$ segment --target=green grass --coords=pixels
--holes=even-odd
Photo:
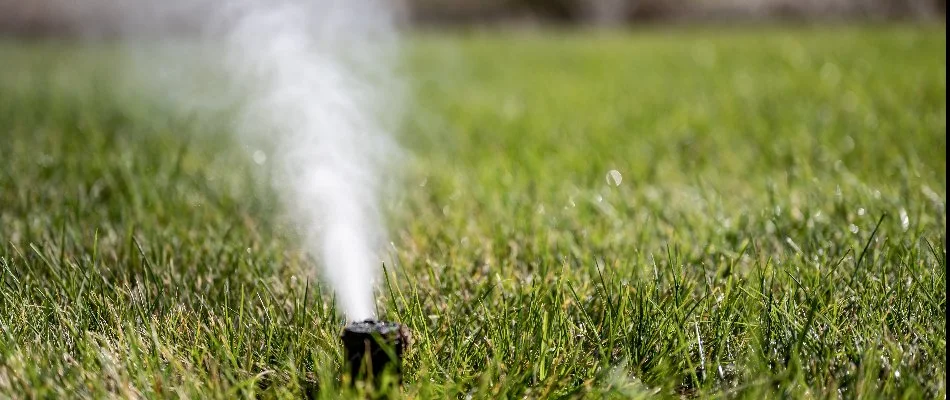
[[[416,339],[407,357],[403,396],[417,398],[679,397],[946,398],[946,44],[944,27],[882,27],[644,31],[629,34],[527,33],[415,36],[406,61],[414,100],[400,138],[407,155],[398,193],[384,200],[392,245],[377,305],[382,317],[407,324]],[[115,89],[119,55],[111,45],[7,42],[0,45],[0,397],[174,397],[197,398],[341,396],[341,327],[328,290],[300,248],[247,150],[234,143],[222,122],[171,113],[144,95]],[[606,184],[609,169],[623,174],[619,187]]]

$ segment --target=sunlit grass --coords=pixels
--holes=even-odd
[[[410,43],[405,71],[414,95],[399,139],[406,149],[405,169],[390,177],[403,189],[384,200],[392,240],[377,303],[382,317],[408,324],[416,340],[406,359],[404,396],[422,398],[737,396],[940,398],[946,397],[946,110],[945,33],[944,28],[753,29],[569,34],[521,33],[415,37]],[[177,397],[196,398],[340,396],[340,316],[266,188],[267,165],[257,167],[220,121],[170,113],[160,102],[121,85],[121,55],[113,45],[0,42],[0,396],[69,397]],[[620,185],[605,179],[611,169],[620,172]]]

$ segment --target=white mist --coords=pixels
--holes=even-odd
[[[358,320],[375,317],[374,290],[380,263],[377,253],[385,231],[378,208],[381,183],[394,146],[380,119],[395,86],[385,80],[390,79],[393,30],[389,28],[382,1],[304,0],[279,1],[251,0],[230,9],[223,24],[234,27],[228,36],[228,58],[226,63],[237,82],[250,85],[251,100],[245,106],[241,128],[245,135],[275,143],[271,159],[276,165],[275,186],[289,215],[294,219],[309,251],[321,263],[347,319]]]
[[[398,44],[394,22],[393,2],[385,0],[177,0],[158,2],[139,0],[126,11],[126,32],[144,31],[174,45],[162,48],[188,47],[185,51],[136,52],[140,70],[143,66],[167,97],[191,112],[208,112],[237,105],[233,129],[254,155],[255,162],[269,164],[273,186],[286,214],[296,227],[306,250],[322,265],[325,278],[332,285],[342,313],[351,321],[375,317],[374,289],[379,273],[385,231],[379,209],[382,187],[399,152],[390,134],[403,103],[394,63]],[[197,46],[178,46],[179,36],[170,26],[199,26]],[[202,87],[202,76],[213,76],[217,83]]]

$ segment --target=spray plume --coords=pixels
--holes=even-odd
[[[190,111],[206,112],[218,106],[238,104],[234,130],[248,147],[267,150],[272,167],[271,181],[288,216],[295,223],[308,253],[319,261],[347,319],[356,321],[375,317],[373,293],[380,262],[379,251],[385,231],[379,211],[380,190],[398,152],[390,134],[401,103],[394,65],[397,43],[393,3],[382,0],[179,0],[159,2],[141,1],[127,11],[126,30],[146,31],[166,42],[181,43],[168,27],[189,26],[198,18],[197,46],[165,52],[153,48],[135,58],[171,100]],[[201,87],[202,73],[223,80],[222,84]],[[265,155],[259,149],[254,158],[260,163]]]

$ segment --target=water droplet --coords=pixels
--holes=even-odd
[[[598,195],[597,198],[596,197],[598,203],[602,202],[603,201],[603,197],[602,195]]]
[[[856,234],[859,232],[859,228],[855,224],[851,224],[849,227],[850,232]]]
[[[899,212],[900,219],[902,230],[906,232],[909,228],[909,217],[906,210],[902,207]]]
[[[820,71],[821,78],[824,82],[830,86],[837,86],[841,78],[841,73],[839,68],[835,63],[828,62],[823,65]]]
[[[246,252],[249,254],[251,254],[252,250],[249,246],[247,249],[246,247]]]
[[[855,147],[855,143],[854,139],[850,136],[845,136],[844,140],[843,141],[842,150],[846,153],[853,151]]]
[[[505,100],[503,104],[502,115],[508,120],[513,120],[521,115],[523,111],[523,106],[521,100],[514,97],[510,97]]]
[[[849,91],[845,93],[842,99],[842,105],[844,109],[850,112],[855,112],[858,108],[860,100],[856,93]]]
[[[576,203],[575,203],[573,198],[569,198],[568,202],[568,206],[571,208],[572,208],[576,207]]]
[[[861,216],[865,215],[866,211],[864,208],[859,208],[857,212],[858,215]]]
[[[621,184],[622,180],[622,176],[620,172],[616,170],[611,170],[607,173],[606,178],[608,185],[617,186]]]
[[[253,160],[256,164],[261,165],[262,165],[266,162],[267,158],[266,154],[264,152],[260,150],[256,150],[253,154]]]
[[[736,92],[744,97],[750,96],[753,92],[755,88],[755,81],[749,73],[743,71],[738,73],[734,77],[734,85],[736,89]]]
[[[784,46],[783,53],[787,62],[796,68],[800,68],[806,64],[807,60],[807,55],[802,45],[795,41],[787,41]]]

